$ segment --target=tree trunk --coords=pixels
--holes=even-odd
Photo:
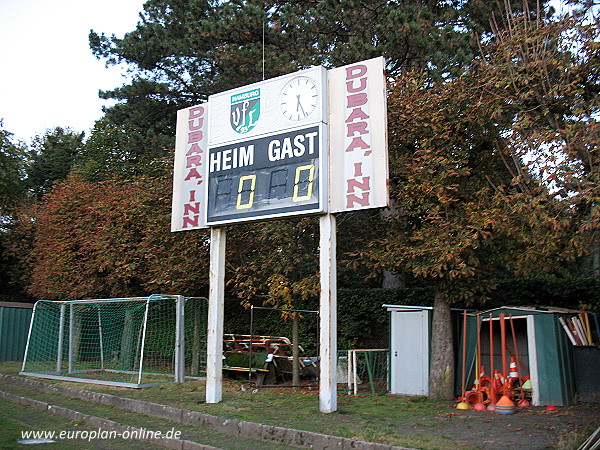
[[[454,353],[451,324],[450,306],[440,293],[436,293],[434,305],[432,325],[432,333],[429,388],[429,397],[436,400],[450,400],[454,399],[454,386],[455,380],[454,359]]]
[[[591,250],[590,254],[591,256],[591,260],[592,276],[600,276],[600,242],[595,242],[591,244]]]
[[[394,272],[384,269],[383,271],[383,275],[382,288],[405,288],[405,276],[401,273]]]
[[[125,313],[119,359],[119,369],[128,371],[134,369],[134,356],[133,352],[134,344],[134,318],[131,310],[127,310]]]

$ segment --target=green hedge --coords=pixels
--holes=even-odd
[[[399,289],[361,288],[338,290],[338,348],[343,350],[353,348],[387,348],[389,344],[389,314],[382,305],[393,304],[423,306],[433,306],[434,290],[421,287]],[[560,279],[549,278],[509,279],[497,280],[497,287],[485,304],[468,306],[484,310],[504,306],[543,306],[578,309],[583,305],[590,312],[600,313],[600,277]],[[253,333],[259,335],[268,335],[292,337],[292,323],[282,318],[281,312],[254,309]],[[224,333],[250,334],[250,311],[241,306],[239,299],[226,298]],[[311,356],[317,355],[318,347],[318,338],[319,319],[316,313],[304,313],[300,325],[300,343]],[[301,309],[318,310],[320,301],[316,298],[303,305]],[[30,300],[4,296],[1,300],[8,301],[26,301]],[[465,305],[454,305],[460,307]]]
[[[600,312],[600,277],[559,279],[549,277],[544,278],[525,278],[499,280],[496,290],[490,295],[491,300],[483,306],[487,308],[503,306],[545,306],[574,309],[578,309],[584,306],[591,312]]]
[[[361,348],[388,348],[389,318],[383,304],[433,305],[433,291],[424,288],[406,289],[377,289],[362,288],[358,289],[338,289],[338,349]],[[283,336],[292,338],[292,323],[281,318],[281,312],[254,309],[253,334]],[[250,334],[250,311],[240,306],[238,299],[225,299],[225,333]],[[318,346],[319,319],[316,313],[304,313],[299,327],[300,343],[311,355],[317,354]],[[313,299],[301,309],[318,310],[318,299]]]
[[[434,294],[433,289],[423,288],[383,289],[382,288],[338,289],[338,349],[361,348],[387,348],[389,344],[389,314],[382,305],[393,304],[423,306],[433,306]],[[490,299],[479,305],[469,305],[470,308],[485,310],[503,306],[516,306],[555,307],[577,309],[584,305],[589,312],[600,312],[600,277],[563,279],[551,278],[512,279],[498,280],[496,290],[490,294]],[[281,313],[277,311],[254,310],[253,334],[259,334],[291,337],[292,324],[281,319]],[[240,306],[238,299],[227,299],[225,309],[225,333],[248,334],[250,329],[250,311]],[[311,355],[316,354],[318,347],[318,314],[305,313],[300,325],[300,343]],[[313,299],[301,308],[318,310],[318,299]],[[459,308],[465,305],[454,305]]]

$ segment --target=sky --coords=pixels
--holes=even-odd
[[[98,91],[116,88],[127,82],[125,69],[118,67],[106,68],[104,60],[96,60],[89,47],[88,38],[90,30],[119,37],[135,29],[144,0],[0,0],[0,117],[3,121],[3,129],[14,134],[14,140],[22,140],[29,143],[32,138],[58,126],[79,132],[84,131],[87,136],[95,121],[102,116],[102,106],[111,105],[108,101],[99,99]]]
[[[106,68],[105,63],[96,59],[89,48],[88,37],[90,29],[119,37],[135,29],[144,0],[0,0],[0,117],[3,121],[3,129],[14,134],[14,139],[30,142],[31,138],[57,126],[85,132],[87,136],[95,121],[102,116],[102,106],[110,106],[110,101],[98,99],[98,91],[116,88],[127,82],[123,68],[115,67]]]

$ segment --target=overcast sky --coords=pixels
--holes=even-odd
[[[85,131],[87,136],[96,119],[102,116],[101,107],[109,102],[98,99],[98,91],[111,89],[122,85],[127,81],[123,77],[124,71],[116,67],[106,68],[104,62],[96,60],[89,49],[88,36],[90,29],[122,37],[124,33],[135,29],[144,0],[0,0],[0,117],[4,122],[3,130],[14,133],[15,138],[29,142],[31,138],[57,126],[68,127],[76,131]]]
[[[114,34],[121,38],[124,33],[135,29],[144,0],[0,0],[0,117],[4,122],[3,130],[14,133],[15,138],[29,142],[32,137],[56,126],[68,127],[76,131],[85,131],[87,136],[94,123],[102,114],[101,107],[109,103],[98,98],[98,91],[115,88],[125,83],[124,71],[116,67],[106,68],[104,62],[96,60],[89,49],[88,36],[91,29],[99,33]]]

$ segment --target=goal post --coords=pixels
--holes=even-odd
[[[194,336],[189,338],[192,347],[190,356],[186,355],[185,340],[187,327],[185,313],[186,309],[190,310],[192,318],[206,316],[206,301],[201,298],[188,298],[178,295],[154,295],[143,297],[58,301],[39,300],[34,306],[22,368],[20,375],[136,388],[163,383],[184,382],[186,369],[191,365],[191,359],[195,358],[195,375],[199,377],[206,368],[200,368],[201,354],[206,348],[202,335],[207,333],[198,319],[190,321],[196,323],[197,330]]]

